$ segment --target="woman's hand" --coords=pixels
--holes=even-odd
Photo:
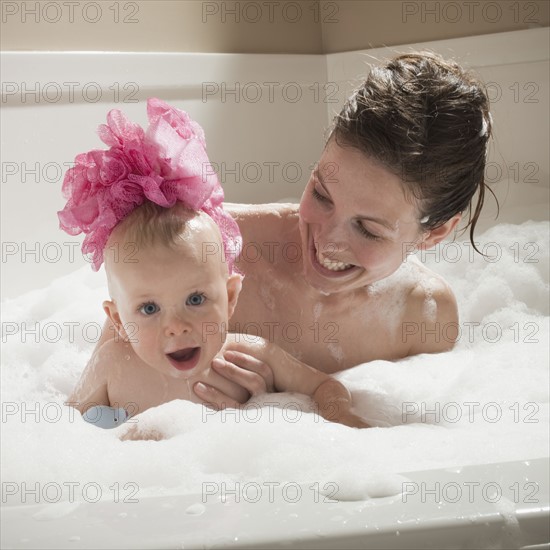
[[[363,429],[371,427],[363,418],[349,411],[341,412],[333,416],[323,417],[327,420],[344,425],[349,427]]]
[[[234,338],[225,345],[223,353],[223,359],[218,357],[213,360],[212,367],[218,374],[239,385],[246,389],[252,397],[258,395],[275,391],[273,371],[264,358],[268,358],[267,347],[270,343],[261,338],[246,336],[247,342],[238,342]],[[214,409],[220,410],[226,408],[241,408],[243,404],[228,396],[216,388],[198,381],[193,388],[196,395]]]
[[[364,419],[352,412],[352,396],[348,389],[338,381],[332,378],[329,378],[319,386],[312,397],[316,404],[320,415],[327,420],[355,428],[368,428],[371,426],[366,423]]]

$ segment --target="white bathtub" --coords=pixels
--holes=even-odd
[[[77,321],[101,319],[99,295],[104,281],[91,274],[60,280],[59,277],[85,265],[84,260],[69,252],[73,243],[58,232],[55,211],[62,207],[57,167],[64,167],[76,154],[100,143],[92,141],[94,128],[103,121],[107,109],[119,107],[142,124],[145,120],[144,97],[157,95],[189,111],[205,127],[211,159],[234,169],[236,161],[265,167],[276,161],[279,167],[298,165],[304,176],[298,182],[287,176],[284,185],[274,186],[266,169],[256,182],[240,173],[240,183],[228,176],[225,186],[228,201],[263,202],[299,196],[309,167],[322,147],[322,132],[331,111],[339,106],[361,70],[365,51],[326,56],[244,56],[245,55],[2,53],[2,81],[12,83],[2,109],[2,238],[10,246],[3,250],[2,294],[19,305],[3,311],[3,323],[62,322],[68,318],[72,299],[65,294],[91,287],[86,303],[95,303],[98,310],[78,314]],[[12,404],[23,403],[21,396],[2,390],[2,548],[210,548],[210,547],[250,547],[251,548],[549,548],[549,452],[494,451],[494,457],[514,456],[501,462],[482,459],[480,465],[416,470],[414,463],[394,468],[405,477],[394,496],[327,503],[326,497],[311,489],[312,480],[291,482],[301,488],[301,498],[294,502],[284,491],[284,473],[279,472],[272,494],[261,475],[241,480],[236,474],[241,458],[229,444],[220,447],[233,462],[226,472],[242,490],[245,483],[259,483],[261,498],[236,491],[241,496],[221,503],[214,486],[163,496],[139,495],[138,502],[114,502],[113,494],[96,502],[36,502],[12,493],[26,481],[44,483],[52,460],[52,482],[61,482],[53,463],[57,459],[66,469],[67,481],[89,469],[104,488],[119,478],[130,480],[134,469],[130,461],[126,469],[118,461],[129,454],[113,455],[113,479],[102,473],[110,467],[104,454],[119,449],[96,433],[85,431],[91,445],[98,445],[99,470],[77,446],[86,444],[82,432],[91,428],[74,421],[35,425],[25,420],[13,425]],[[548,119],[548,29],[533,30],[425,44],[447,55],[452,51],[506,92],[493,107],[499,147],[492,153],[494,161],[512,168],[496,183],[496,194],[505,199],[499,221],[518,224],[528,219],[548,220],[548,127],[537,122]],[[2,367],[3,387],[15,388],[11,360],[22,363],[27,376],[17,379],[31,394],[40,386],[53,387],[48,396],[60,404],[78,375],[68,365],[81,364],[90,347],[80,342],[59,352],[59,343],[13,344],[14,334],[7,334]],[[338,104],[316,100],[297,102],[242,102],[229,106],[219,95],[204,101],[204,83],[295,83],[305,96],[313,90],[337,90]],[[57,91],[47,83],[79,82],[75,90],[97,82],[102,91],[102,100],[91,102],[65,93],[52,103],[40,94]],[[514,102],[513,83],[538,82],[538,109],[532,103]],[[136,104],[108,99],[117,91],[128,96],[135,89],[124,85],[137,83],[140,102]],[[374,371],[369,397],[374,407],[384,401],[388,386],[377,391]],[[139,447],[140,455],[162,460],[162,443]],[[335,434],[348,445],[354,442],[344,428],[323,426],[324,436]],[[23,82],[40,91],[24,97],[20,93]],[[426,357],[405,364],[411,368],[434,360]],[[472,354],[487,360],[486,348],[472,348]],[[535,357],[547,354],[547,341],[543,338]],[[531,348],[513,348],[519,362]],[[487,214],[482,221],[481,231],[495,223]],[[246,441],[246,430],[234,431],[241,443]],[[53,296],[64,304],[50,312]],[[547,284],[547,265],[537,266]],[[59,456],[48,447],[53,440],[59,445]],[[399,429],[399,414],[388,422]],[[45,453],[40,453],[40,440],[44,435]],[[470,361],[469,349],[458,350]],[[15,441],[21,447],[17,452],[9,447]],[[312,439],[314,451],[324,447]],[[292,431],[284,426],[282,432],[291,438]],[[46,297],[40,290],[51,282]],[[457,294],[467,296],[466,284]],[[545,408],[540,422],[547,423]],[[531,162],[539,171],[533,177]]]
[[[242,490],[224,502],[217,496],[187,495],[143,499],[136,503],[113,502],[5,507],[2,512],[2,548],[76,549],[85,548],[187,549],[194,548],[399,549],[433,548],[440,549],[520,548],[533,550],[547,548],[550,539],[549,506],[549,466],[547,458],[530,461],[490,464],[451,470],[437,470],[407,473],[409,481],[401,495],[357,502],[323,502],[323,495],[318,495],[307,486],[302,487],[303,494],[309,496],[296,504],[288,501],[279,487],[263,492],[260,500],[249,490]],[[478,497],[486,488],[522,486],[529,483],[538,483],[542,490],[531,503],[516,503],[505,497],[491,496],[490,501]],[[457,498],[436,500],[438,483],[448,497],[457,486],[465,494],[469,487],[472,495],[478,494],[477,498]],[[420,495],[423,486],[426,495]]]

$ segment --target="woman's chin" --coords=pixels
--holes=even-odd
[[[307,284],[314,289],[324,294],[333,294],[355,289],[364,286],[369,283],[364,281],[366,273],[365,269],[360,266],[353,266],[349,269],[333,270],[327,268],[321,265],[310,251],[308,257],[304,258],[303,271],[303,277]]]
[[[302,276],[306,284],[311,288],[324,295],[344,293],[351,292],[366,288],[390,276],[393,272],[386,273],[382,272],[375,274],[369,272],[362,267],[355,268],[348,273],[341,273],[341,275],[334,277],[331,273],[328,277],[323,275],[310,264],[309,266],[303,266]]]

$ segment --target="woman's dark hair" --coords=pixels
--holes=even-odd
[[[469,210],[469,214],[470,238],[474,246],[473,233],[484,202],[486,188],[493,193],[484,180],[487,144],[492,132],[492,123],[489,111],[489,101],[483,84],[472,74],[455,63],[430,52],[399,55],[383,66],[373,68],[362,86],[350,97],[339,115],[335,118],[331,135],[341,145],[352,146],[379,162],[403,180],[405,193],[410,193],[419,200],[421,227],[429,231],[445,223],[456,214]],[[475,209],[471,205],[475,192],[479,191]]]

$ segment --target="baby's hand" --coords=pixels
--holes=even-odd
[[[165,423],[165,418],[161,415],[159,419],[159,411],[163,411],[170,402],[146,410],[132,417],[124,425],[121,429],[118,436],[121,441],[138,440],[148,440],[159,441],[167,438]]]
[[[135,423],[137,424],[127,424],[119,436],[120,441],[127,441],[148,440],[159,441],[165,439],[165,435],[160,430]]]

